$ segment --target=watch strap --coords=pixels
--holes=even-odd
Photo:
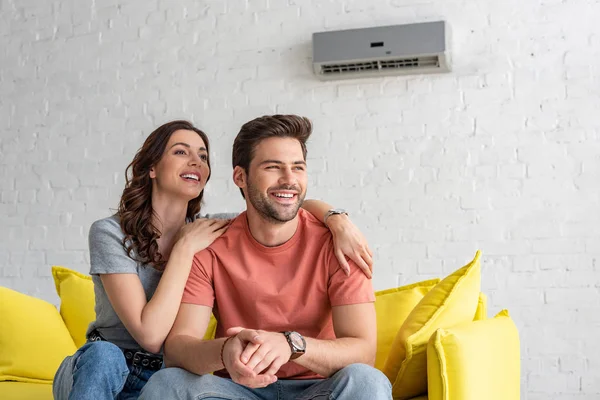
[[[348,213],[346,210],[339,208],[335,208],[327,211],[324,217],[324,219],[323,221],[326,226],[327,224],[327,220],[330,216],[334,215],[343,214],[348,215]]]

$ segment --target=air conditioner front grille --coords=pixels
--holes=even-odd
[[[377,71],[395,69],[437,68],[440,66],[438,56],[424,56],[426,57],[405,58],[395,59],[379,60],[359,62],[347,63],[327,64],[321,65],[321,74],[337,74],[354,73],[366,71]]]

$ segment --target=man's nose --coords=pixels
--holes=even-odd
[[[279,181],[282,182],[288,183],[295,182],[295,177],[291,168],[283,168],[282,171]]]

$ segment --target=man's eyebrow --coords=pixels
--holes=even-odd
[[[171,148],[177,145],[181,145],[190,149],[191,149],[191,146],[189,144],[182,142],[176,142],[178,143],[174,143],[170,148]],[[202,151],[207,151],[205,147],[201,147],[197,150]]]
[[[278,160],[273,160],[269,159],[261,162],[259,165],[270,164],[277,164],[279,165],[284,164],[283,162]],[[293,164],[296,165],[306,165],[306,162],[304,161],[294,161]]]
[[[268,159],[263,161],[258,165],[271,164],[283,164],[283,162],[278,160],[277,160]]]

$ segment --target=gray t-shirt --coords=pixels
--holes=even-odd
[[[90,323],[87,332],[87,336],[95,328],[107,340],[122,348],[129,349],[141,349],[141,347],[128,332],[118,317],[109,300],[100,278],[99,274],[132,273],[138,275],[145,292],[147,301],[151,299],[158,285],[162,272],[155,269],[149,265],[145,265],[128,256],[123,246],[124,233],[121,229],[118,215],[114,215],[94,222],[90,228],[89,237],[90,261],[91,266],[90,271],[94,285],[96,320]],[[229,219],[234,218],[239,214],[224,213],[205,216],[211,218]]]

